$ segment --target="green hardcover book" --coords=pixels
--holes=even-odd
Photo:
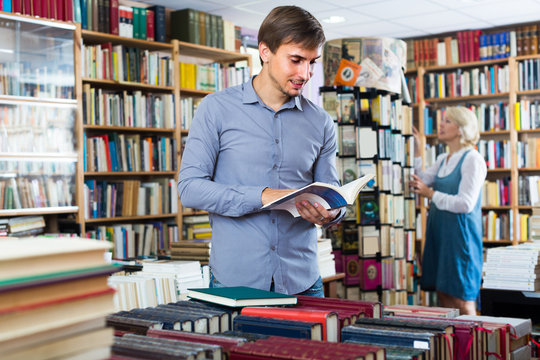
[[[141,8],[137,7],[132,7],[133,11],[133,38],[138,39],[140,39],[140,24],[139,26]]]
[[[274,292],[247,287],[239,286],[238,287],[206,288],[188,289],[188,297],[200,300],[231,307],[254,306],[283,305],[293,305],[297,303],[297,298],[293,296]]]
[[[224,49],[224,24],[222,16],[214,15],[216,16],[217,28],[217,45],[215,45],[219,48]]]
[[[211,25],[211,21],[212,15],[207,13],[204,13],[205,23],[205,34],[206,34],[204,43],[200,43],[203,45],[210,46],[212,46],[213,29],[212,29]]]
[[[197,44],[199,41],[199,12],[195,10],[191,9],[182,9],[171,13],[170,26],[171,38],[177,39],[183,41]]]
[[[140,7],[139,12],[139,19],[138,23],[139,27],[139,33],[140,39],[145,40],[147,39],[147,21],[146,17],[147,17],[146,9]]]

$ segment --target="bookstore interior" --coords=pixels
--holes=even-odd
[[[340,223],[317,228],[316,252],[325,298],[285,294],[247,287],[211,287],[212,213],[180,204],[177,186],[182,155],[196,109],[205,96],[248,81],[260,71],[256,32],[205,10],[119,0],[0,0],[0,352],[3,359],[500,359],[506,360],[540,358],[540,20],[403,38],[353,36],[327,39],[304,95],[333,118],[337,146],[336,167],[341,187],[312,183],[287,198],[264,207],[299,215],[293,199],[314,199],[329,208],[345,207]],[[441,306],[436,290],[421,288],[423,251],[431,245],[428,216],[443,212],[440,198],[419,195],[416,175],[440,163],[439,155],[449,152],[447,111],[456,107],[470,109],[479,135],[473,146],[485,162],[486,174],[478,199],[478,226],[481,231],[482,281],[474,315],[461,315],[459,309]],[[457,234],[444,222],[441,226],[450,240]]]

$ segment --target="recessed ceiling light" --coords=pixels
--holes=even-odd
[[[341,23],[346,21],[346,20],[344,17],[340,16],[333,15],[335,16],[332,16],[322,19],[323,22],[331,24]]]

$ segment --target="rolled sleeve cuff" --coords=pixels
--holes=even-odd
[[[435,190],[432,196],[431,201],[437,208],[440,208],[441,196],[442,194],[440,192],[436,191]]]
[[[262,206],[262,198],[261,198],[263,190],[267,187],[264,186],[255,186],[251,187],[247,187],[244,194],[244,212],[249,213],[255,212],[260,210]]]

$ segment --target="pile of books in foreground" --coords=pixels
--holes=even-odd
[[[120,269],[106,263],[104,254],[110,247],[109,243],[100,241],[76,238],[33,237],[35,238],[6,238],[0,241],[0,358],[5,359],[101,359],[109,357],[113,338],[113,330],[106,327],[105,316],[113,311],[113,290],[107,284],[107,277]]]
[[[481,316],[459,316],[457,309],[401,305],[385,306],[378,302],[286,295],[243,287],[227,287],[214,289],[190,289],[188,300],[141,309],[118,312],[107,317],[107,324],[116,328],[112,359],[152,359],[156,358],[215,359],[375,359],[440,359],[444,360],[465,359],[529,359],[531,352],[529,344],[532,328],[530,319],[504,318]]]
[[[540,291],[540,241],[534,241],[536,242],[524,243],[512,246],[492,248],[487,250],[487,257],[483,267],[483,288],[490,289],[516,290],[527,291]]]

